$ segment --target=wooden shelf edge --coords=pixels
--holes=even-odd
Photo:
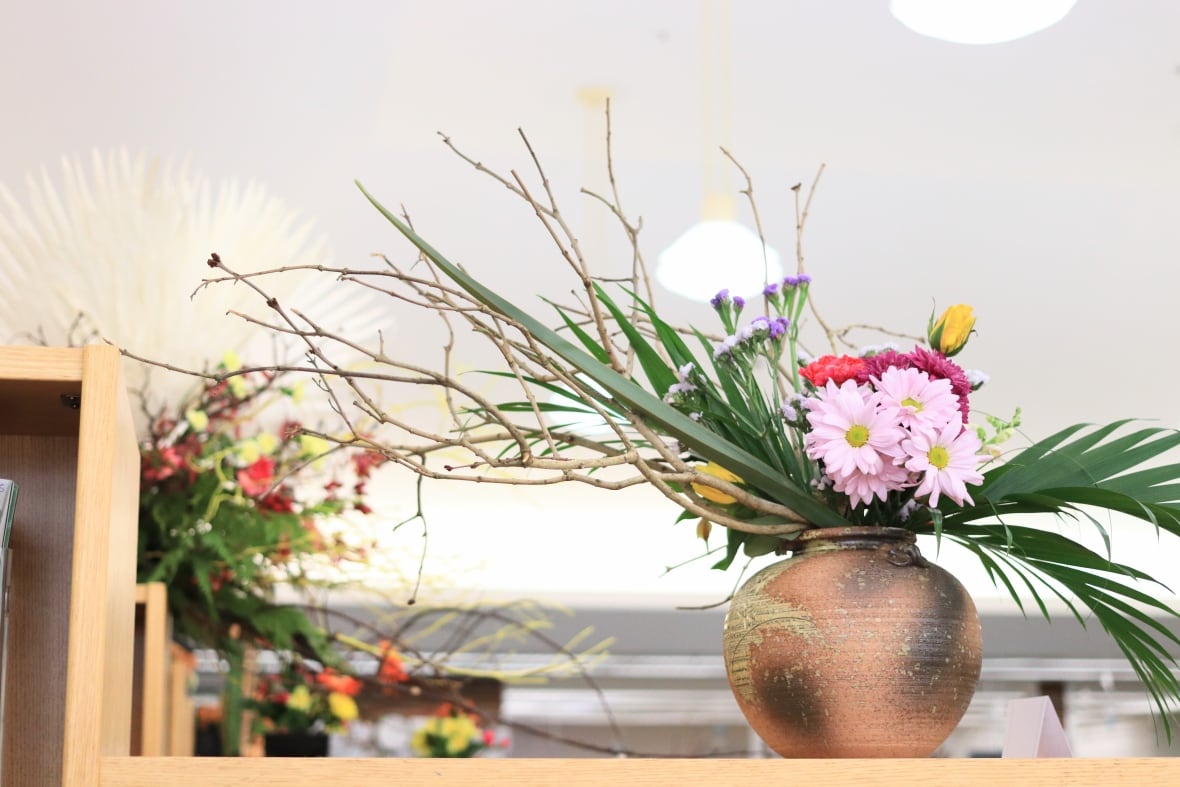
[[[980,783],[1034,785],[1096,784],[1155,785],[1180,783],[1180,758],[1056,759],[807,760],[612,759],[378,759],[310,758],[104,757],[100,787],[156,787],[161,784],[198,784],[204,787],[288,787],[294,784],[330,783],[333,787],[368,787],[374,784],[424,784],[459,783],[511,787],[526,785],[659,784],[705,784],[712,785],[774,783],[899,785]]]

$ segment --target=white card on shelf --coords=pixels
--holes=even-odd
[[[1048,696],[1014,699],[1008,702],[1008,721],[1005,741],[1001,757],[1006,758],[1038,758],[1071,757],[1072,753],[1058,716]]]

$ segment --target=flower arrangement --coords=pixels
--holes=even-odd
[[[279,583],[297,586],[315,581],[315,570],[322,565],[364,564],[367,546],[350,543],[343,535],[323,532],[319,524],[348,510],[368,511],[363,499],[366,479],[383,457],[370,453],[353,455],[350,467],[318,468],[333,447],[323,439],[303,433],[300,423],[285,419],[275,428],[264,427],[259,414],[282,401],[298,403],[301,390],[272,375],[256,374],[204,385],[172,413],[155,415],[150,422],[148,439],[142,444],[138,560],[138,581],[167,583],[170,610],[178,634],[197,645],[224,649],[232,640],[290,649],[299,640],[321,655],[327,650],[321,634],[298,609],[275,607],[274,590]],[[240,367],[240,361],[231,352],[218,368],[227,373]]]
[[[410,747],[414,755],[421,757],[471,758],[494,745],[505,749],[511,743],[508,737],[497,738],[495,731],[482,728],[480,716],[460,710],[450,703],[443,703],[433,717],[429,717],[411,736]]]
[[[973,332],[974,318],[968,306],[955,306],[927,325],[926,346],[842,353],[835,332],[816,313],[800,251],[796,276],[768,283],[756,307],[722,293],[712,303],[724,333],[671,324],[659,315],[637,240],[639,225],[628,220],[616,195],[590,194],[619,220],[634,249],[631,277],[608,280],[596,276],[556,203],[549,181],[534,154],[540,188],[496,173],[444,140],[459,156],[521,198],[542,223],[578,283],[573,303],[551,302],[554,328],[451,261],[417,232],[406,215],[396,215],[361,187],[368,200],[417,250],[411,264],[388,261],[383,269],[323,268],[337,285],[382,292],[441,321],[443,364],[437,371],[390,356],[383,345],[364,349],[372,363],[362,374],[350,373],[334,356],[358,350],[358,342],[310,323],[267,296],[261,277],[287,271],[239,274],[214,253],[208,263],[218,274],[204,283],[247,282],[262,294],[273,330],[303,338],[310,363],[267,369],[322,377],[326,368],[359,409],[348,418],[373,432],[352,431],[342,443],[374,450],[421,478],[539,486],[573,482],[611,491],[644,483],[671,500],[705,537],[714,525],[726,528],[725,554],[716,567],[727,568],[738,554],[790,553],[794,539],[808,529],[863,524],[894,525],[961,544],[1023,608],[1028,593],[1047,617],[1046,597],[1060,599],[1080,622],[1095,621],[1116,641],[1150,694],[1170,736],[1168,714],[1180,695],[1173,653],[1180,640],[1153,616],[1178,614],[1147,588],[1156,579],[1047,527],[1031,525],[1025,515],[1089,522],[1109,545],[1109,521],[1120,515],[1150,522],[1163,537],[1180,537],[1180,465],[1164,458],[1180,444],[1176,431],[1128,422],[1071,426],[1019,450],[999,450],[1021,421],[986,418],[986,427],[971,426],[970,393],[984,381],[951,361]],[[441,389],[448,418],[445,429],[429,429],[376,404],[380,384]],[[452,370],[456,336],[486,340],[504,364],[488,373],[519,393],[512,399],[489,395]],[[806,315],[822,328],[832,352],[810,358],[799,332]],[[816,184],[796,189],[796,229],[802,233]],[[584,434],[574,422],[582,416],[598,417],[608,430],[606,436]],[[755,203],[749,177],[744,192]]]
[[[255,695],[244,702],[244,706],[255,713],[253,728],[254,734],[321,732],[331,734],[343,731],[358,715],[358,708],[354,698],[362,688],[362,682],[357,678],[339,673],[331,668],[314,669],[304,662],[288,659],[276,674],[259,677]]]

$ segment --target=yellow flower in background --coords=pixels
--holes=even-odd
[[[343,722],[348,722],[357,718],[359,711],[356,703],[354,699],[346,694],[339,692],[331,692],[328,697],[328,703],[330,711]]]
[[[289,397],[294,404],[299,404],[304,400],[305,382],[301,380],[289,387]]]
[[[292,689],[288,696],[287,703],[288,708],[298,711],[306,711],[310,709],[311,703],[311,695],[309,689],[305,686],[300,685]]]
[[[416,755],[420,757],[427,757],[431,756],[431,751],[428,740],[431,730],[427,728],[430,725],[425,725],[414,731],[411,737],[410,744],[411,751]]]
[[[249,439],[242,442],[237,449],[237,453],[242,462],[248,465],[252,464],[258,460],[263,453],[257,439]]]
[[[248,389],[244,379],[240,376],[229,377],[226,382],[234,396],[238,398],[243,398],[247,394]]]
[[[447,753],[452,756],[457,756],[470,746],[472,739],[477,735],[477,728],[473,720],[466,714],[443,719],[443,736],[446,740]]]
[[[695,493],[708,501],[722,505],[732,504],[736,501],[734,497],[714,488],[700,484],[692,483],[692,487]],[[706,466],[697,468],[698,471],[715,477],[721,480],[732,483],[741,483],[742,479],[714,462],[709,462]]]
[[[301,434],[299,437],[299,442],[301,454],[305,457],[316,457],[327,453],[330,448],[330,444],[327,440],[313,435]]]
[[[185,418],[187,422],[193,430],[201,432],[205,431],[208,425],[209,420],[207,414],[200,410],[194,409],[190,409],[185,411]]]
[[[263,432],[256,437],[258,450],[263,454],[268,455],[273,453],[278,446],[278,440],[274,435],[268,432]]]
[[[971,306],[964,304],[957,304],[946,309],[936,322],[932,322],[928,330],[928,339],[931,347],[938,350],[948,357],[957,354],[966,344],[975,324],[975,317]]]
[[[242,368],[242,362],[240,357],[234,350],[227,350],[223,355],[222,360],[222,364],[226,372],[232,372],[237,371]]]

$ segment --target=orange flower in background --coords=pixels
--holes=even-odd
[[[383,640],[380,645],[384,652],[378,674],[378,681],[392,683],[400,683],[408,680],[409,676],[404,666],[404,662],[396,651],[392,649],[391,643]]]
[[[363,685],[361,681],[354,677],[341,674],[330,668],[326,668],[316,675],[315,679],[317,683],[325,687],[330,692],[343,694],[352,697],[359,693]]]

